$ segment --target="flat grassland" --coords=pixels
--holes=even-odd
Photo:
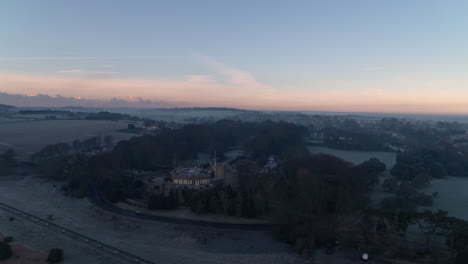
[[[132,135],[115,132],[116,130],[126,128],[128,122],[122,121],[88,120],[33,120],[35,121],[7,122],[0,122],[0,151],[10,148],[14,149],[20,154],[30,154],[35,152],[47,145],[62,142],[70,142],[76,139],[84,139],[95,136],[113,135],[115,141],[129,138]]]
[[[14,221],[9,221],[10,214],[0,210],[0,232],[4,235],[12,236],[14,240],[11,246],[14,255],[9,259],[0,261],[1,264],[42,264],[49,263],[45,260],[47,256],[46,252],[53,248],[61,248],[64,252],[64,263],[69,264],[123,264],[123,263],[107,254],[101,253],[96,251],[87,245],[50,230],[46,227],[39,226],[33,223],[16,216]]]
[[[1,182],[0,187],[0,201],[45,219],[49,214],[53,214],[55,223],[113,246],[161,264],[171,263],[190,264],[214,264],[223,263],[264,264],[271,263],[294,264],[310,263],[294,253],[294,249],[288,245],[277,241],[270,232],[222,229],[155,222],[129,218],[107,212],[94,207],[85,199],[77,199],[64,196],[60,191],[60,184],[28,176],[22,180]],[[12,236],[26,246],[45,252],[51,248],[59,246],[63,248],[67,259],[66,263],[98,263],[103,256],[93,255],[88,251],[83,251],[86,246],[47,230],[47,228],[35,226],[20,219],[10,222],[7,215],[0,211],[0,233]],[[109,260],[102,263],[115,263]],[[88,261],[93,258],[97,260],[92,262]]]

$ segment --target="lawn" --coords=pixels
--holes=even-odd
[[[30,154],[35,152],[47,145],[62,142],[70,142],[76,139],[85,139],[94,136],[99,136],[110,135],[114,136],[115,141],[128,138],[132,135],[115,132],[116,130],[128,127],[126,122],[92,120],[38,120],[34,121],[11,123],[0,123],[0,151],[10,147],[14,148],[19,154]]]

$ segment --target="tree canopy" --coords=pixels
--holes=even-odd
[[[0,260],[4,260],[10,258],[12,254],[11,246],[8,244],[4,242],[0,241]]]

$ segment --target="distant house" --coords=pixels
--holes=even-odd
[[[198,189],[203,189],[209,187],[211,182],[211,170],[197,167],[190,167],[186,168],[179,168],[172,171],[172,183],[177,187],[189,188]]]
[[[215,184],[219,183],[224,185],[225,186],[229,186],[233,188],[237,188],[238,183],[238,179],[237,172],[234,166],[230,165],[226,162],[227,163],[216,163],[218,162],[210,164],[213,171],[214,178],[211,179],[211,182]]]
[[[269,156],[267,160],[267,162],[263,168],[262,168],[260,172],[263,173],[268,173],[274,170],[278,166],[273,156]]]
[[[276,162],[275,161],[273,156],[270,156],[267,160],[267,165],[266,163],[265,168],[272,169],[276,168],[277,166]]]
[[[398,146],[389,144],[388,147],[390,150],[403,153],[404,152],[406,151],[406,146]]]
[[[223,181],[223,185],[232,187],[233,189],[237,189],[238,187],[238,173],[235,167],[233,166],[226,166]]]

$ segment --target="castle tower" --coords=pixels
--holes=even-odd
[[[217,177],[217,169],[216,154],[216,148],[214,151],[214,160],[213,165],[214,175],[216,179]]]

